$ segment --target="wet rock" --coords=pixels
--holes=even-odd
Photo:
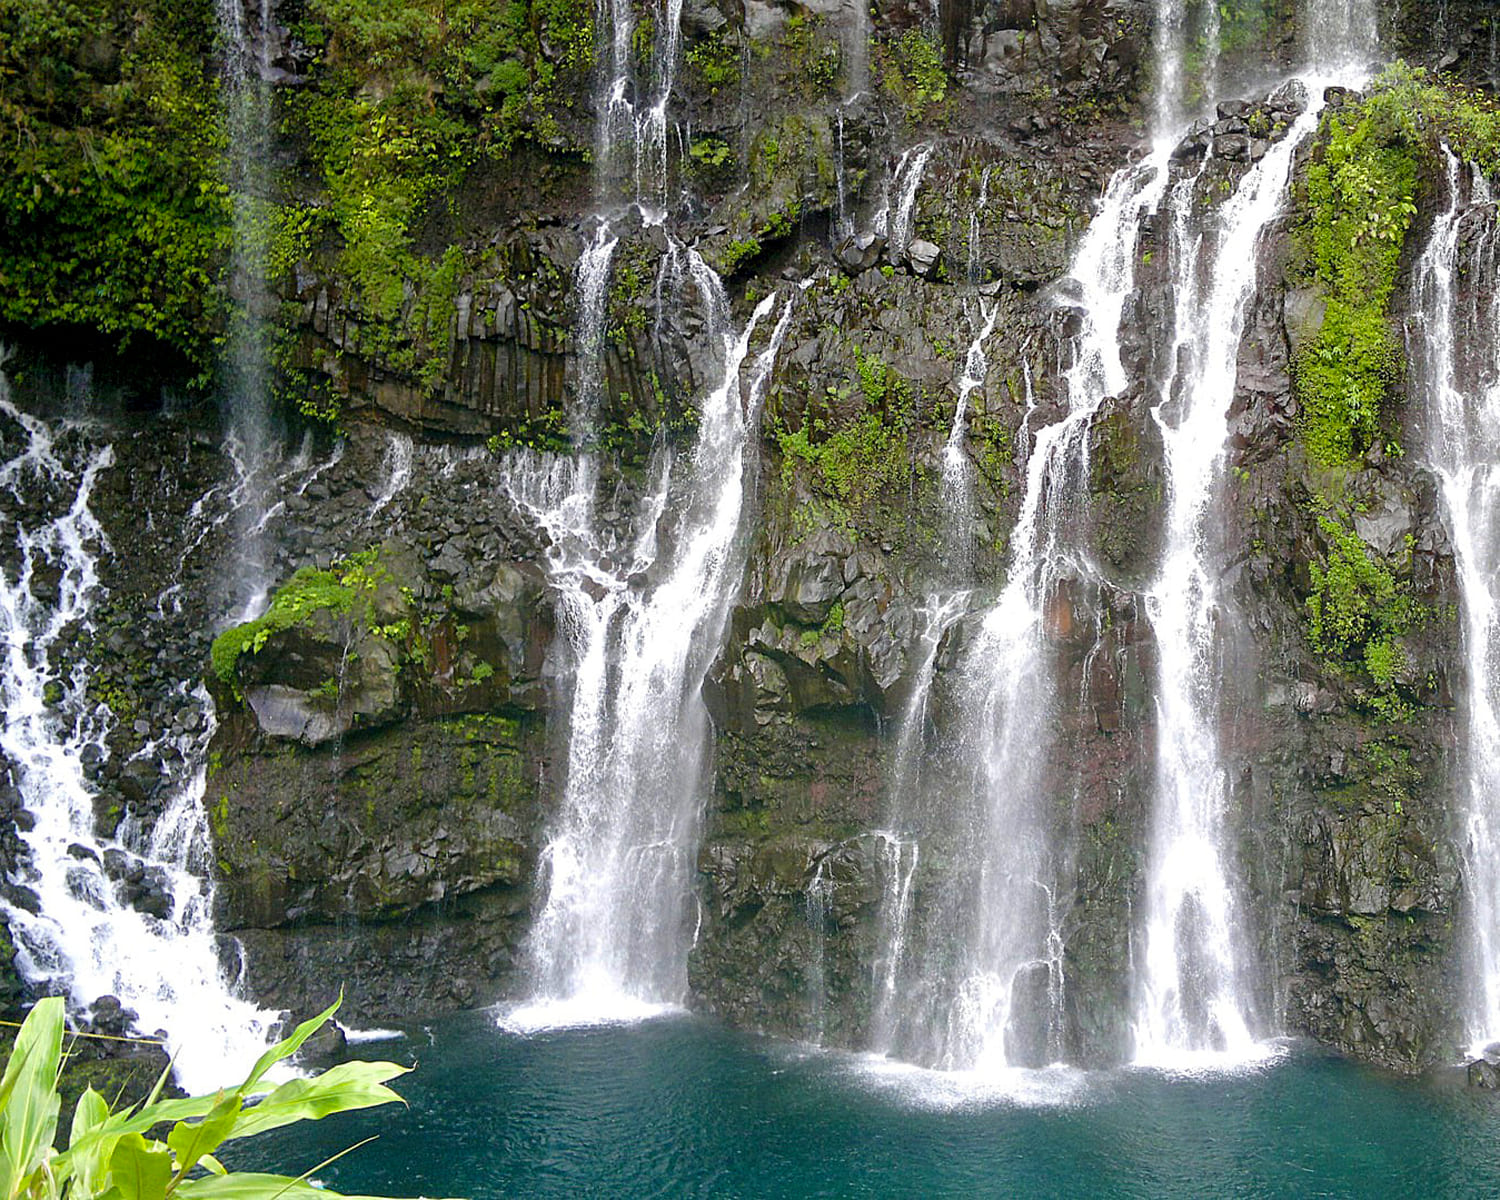
[[[878,264],[886,246],[886,239],[881,235],[870,233],[860,233],[845,238],[839,245],[836,251],[836,256],[843,267],[850,272],[856,274],[869,270]]]
[[[1250,157],[1250,139],[1242,134],[1228,134],[1221,136],[1216,136],[1213,141],[1213,151],[1215,156],[1233,161],[1248,161]]]
[[[298,1065],[310,1070],[325,1070],[348,1058],[348,1044],[345,1030],[336,1021],[328,1021],[302,1044],[295,1058]]]
[[[936,270],[942,255],[941,247],[919,238],[911,242],[907,250],[908,261],[914,273],[925,279],[931,277]]]

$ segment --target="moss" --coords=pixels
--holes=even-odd
[[[820,402],[810,405],[798,430],[780,429],[775,435],[782,454],[782,482],[789,486],[799,463],[812,467],[814,485],[823,502],[819,517],[850,532],[861,527],[870,533],[895,523],[885,506],[904,494],[912,477],[911,436],[917,424],[917,398],[909,382],[897,375],[881,358],[854,347],[858,387],[830,388]],[[857,395],[858,411],[848,411]]]
[[[702,37],[687,48],[684,58],[690,78],[695,80],[711,95],[737,87],[741,76],[742,53],[718,31]]]
[[[911,121],[918,122],[938,114],[942,109],[947,96],[948,80],[940,44],[920,28],[911,28],[884,45],[879,57],[884,68],[883,79],[885,88],[901,105]]]
[[[1368,699],[1376,714],[1391,719],[1403,719],[1411,711],[1396,689],[1397,677],[1406,664],[1400,641],[1424,615],[1407,582],[1396,573],[1409,567],[1410,548],[1395,570],[1372,553],[1357,533],[1326,512],[1317,519],[1329,547],[1322,561],[1311,564],[1312,591],[1305,602],[1309,616],[1308,635],[1315,651],[1344,668],[1362,668],[1375,689]]]
[[[1397,63],[1380,76],[1363,102],[1330,109],[1325,115],[1315,156],[1307,171],[1303,192],[1304,217],[1299,232],[1302,281],[1321,291],[1327,306],[1322,326],[1299,353],[1292,367],[1304,445],[1311,462],[1326,467],[1347,464],[1377,439],[1403,369],[1401,344],[1390,324],[1389,310],[1407,234],[1417,210],[1416,197],[1421,164],[1435,164],[1440,142],[1489,169],[1500,162],[1500,117],[1492,100],[1429,80],[1426,75]]]
[[[352,557],[327,570],[306,567],[298,570],[275,594],[266,612],[255,620],[228,629],[215,638],[211,648],[211,661],[214,673],[223,682],[234,685],[241,655],[258,653],[273,635],[302,625],[321,612],[347,614],[388,576],[377,560],[379,552],[371,550]],[[384,627],[376,631],[385,635]]]
[[[726,277],[733,276],[743,267],[761,253],[761,244],[758,238],[752,236],[731,240],[723,246],[718,255],[719,271]]]

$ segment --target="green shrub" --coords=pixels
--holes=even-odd
[[[1301,412],[1301,431],[1309,458],[1320,467],[1343,466],[1362,453],[1380,435],[1384,403],[1401,377],[1404,356],[1387,314],[1406,240],[1415,212],[1420,166],[1436,171],[1441,143],[1490,171],[1500,165],[1500,113],[1492,99],[1452,85],[1435,83],[1425,73],[1398,62],[1385,70],[1361,102],[1326,111],[1316,152],[1307,170],[1304,192],[1304,221],[1299,231],[1305,281],[1322,293],[1328,308],[1321,328],[1299,352],[1292,370]]]

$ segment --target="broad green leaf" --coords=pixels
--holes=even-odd
[[[28,1015],[18,1035],[0,1085],[4,1098],[0,1114],[0,1154],[6,1197],[17,1196],[50,1149],[55,1136],[61,1101],[56,1088],[61,1059],[61,1044],[64,1025],[64,1001],[57,996],[40,1000]]]
[[[53,1162],[55,1170],[71,1172],[78,1194],[94,1196],[103,1171],[103,1165],[115,1148],[113,1141],[100,1142],[95,1139],[91,1153],[61,1157]],[[79,1146],[92,1131],[102,1126],[110,1118],[108,1103],[90,1086],[80,1098],[74,1111],[69,1140],[69,1148]]]
[[[242,1096],[248,1094],[271,1067],[290,1056],[337,1011],[342,1002],[342,992],[338,999],[322,1013],[298,1025],[291,1035],[269,1048],[257,1061],[246,1080],[237,1089]]]
[[[224,1176],[211,1176],[183,1182],[173,1194],[188,1200],[271,1200],[279,1196],[284,1200],[329,1200],[343,1194],[314,1186],[305,1179],[267,1174],[237,1172]],[[346,1197],[345,1200],[378,1200],[371,1197]]]
[[[199,1161],[199,1165],[204,1167],[216,1175],[221,1176],[227,1174],[227,1170],[219,1160],[212,1154],[204,1154]]]
[[[230,1137],[238,1139],[267,1131],[304,1119],[315,1120],[334,1113],[395,1102],[403,1103],[400,1096],[384,1085],[385,1081],[407,1073],[410,1069],[391,1063],[356,1060],[337,1065],[317,1076],[287,1081],[257,1103],[241,1111]]]
[[[137,1133],[120,1138],[109,1160],[110,1182],[119,1190],[123,1200],[163,1200],[173,1173],[170,1156],[158,1142],[149,1142]]]
[[[75,1108],[70,1134],[70,1146],[77,1143],[82,1137],[105,1122],[110,1114],[108,1104],[99,1092],[90,1085],[80,1098]]]
[[[91,1129],[79,1139],[75,1139],[54,1163],[55,1169],[73,1169],[76,1163],[91,1155],[102,1146],[124,1136],[143,1133],[162,1123],[203,1118],[214,1109],[221,1096],[207,1096],[161,1101],[132,1111],[128,1109],[111,1115],[104,1123]]]
[[[242,1102],[238,1094],[232,1093],[223,1098],[206,1118],[196,1123],[178,1122],[168,1134],[167,1143],[176,1157],[177,1175],[184,1175],[206,1154],[211,1154],[229,1137],[240,1114]]]

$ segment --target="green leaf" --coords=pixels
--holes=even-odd
[[[26,1187],[33,1173],[50,1151],[55,1137],[60,1104],[56,1086],[61,1060],[61,1043],[64,1024],[64,1001],[57,996],[38,1001],[22,1025],[0,1084],[0,1164],[4,1171],[5,1196],[15,1197]]]
[[[58,1160],[71,1174],[75,1181],[75,1189],[85,1195],[92,1195],[97,1191],[105,1162],[114,1149],[114,1141],[100,1143],[97,1139],[92,1142],[92,1152]],[[69,1147],[81,1146],[90,1133],[103,1126],[110,1116],[108,1104],[98,1092],[90,1086],[80,1098],[75,1108],[69,1139]]]
[[[208,1116],[198,1123],[178,1122],[168,1134],[167,1144],[176,1156],[177,1176],[183,1176],[196,1165],[205,1154],[211,1154],[229,1137],[241,1113],[242,1100],[236,1092],[223,1097]]]
[[[281,1085],[259,1102],[241,1112],[230,1136],[236,1138],[251,1136],[304,1119],[315,1120],[334,1113],[402,1101],[396,1093],[383,1085],[385,1081],[407,1073],[410,1069],[391,1063],[356,1060],[340,1064],[315,1077],[291,1080]]]
[[[130,1134],[120,1139],[109,1159],[110,1181],[119,1190],[122,1200],[162,1200],[173,1174],[170,1154],[156,1142],[149,1142],[139,1134]]]
[[[269,1048],[257,1061],[250,1074],[237,1090],[243,1096],[248,1094],[272,1066],[294,1054],[308,1038],[333,1016],[342,1003],[342,992],[339,998],[319,1015],[299,1024],[291,1035]]]
[[[279,1196],[283,1200],[327,1200],[342,1194],[314,1186],[304,1179],[278,1175],[237,1172],[222,1176],[210,1176],[184,1182],[173,1195],[190,1200],[273,1200]],[[346,1200],[378,1200],[370,1197],[347,1197]]]

